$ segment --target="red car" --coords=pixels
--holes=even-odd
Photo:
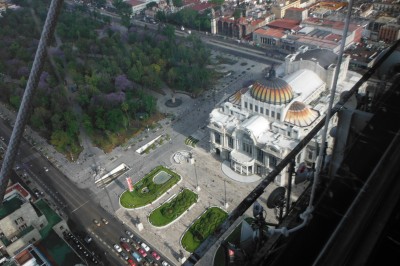
[[[138,250],[140,254],[144,257],[148,256],[147,255],[146,251],[143,249],[141,248]]]
[[[160,257],[154,250],[151,254],[154,258],[154,259],[158,261],[159,259],[160,261]]]
[[[128,262],[130,266],[137,266],[137,264],[132,260],[134,259],[129,259]]]
[[[128,252],[132,251],[131,250],[131,247],[125,242],[120,242],[120,246]]]

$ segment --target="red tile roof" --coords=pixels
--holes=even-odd
[[[202,11],[214,6],[215,6],[215,4],[206,2],[202,2],[204,3],[195,4],[195,5],[190,7],[190,9],[197,11]]]
[[[275,28],[280,28],[288,30],[290,30],[294,29],[299,26],[299,21],[295,20],[285,19],[277,19],[277,20],[270,22],[272,23],[267,24],[267,26]]]
[[[330,34],[328,35],[323,39],[337,42],[340,41],[342,38],[342,36],[337,34]]]
[[[18,191],[25,199],[28,195],[30,195],[25,188],[20,185],[19,183],[16,183],[10,186],[6,189],[6,193],[5,194],[9,193],[14,190]]]
[[[261,19],[257,19],[251,22],[252,27],[253,26],[256,26],[264,22],[265,20],[265,18],[259,18]]]
[[[281,38],[286,35],[282,29],[276,29],[270,28],[266,29],[260,28],[256,30],[255,33],[259,34],[273,37],[277,38]]]
[[[124,3],[126,3],[132,6],[136,6],[144,3],[146,1],[136,0],[129,0]]]
[[[184,7],[186,5],[200,3],[200,0],[184,0],[182,2]]]

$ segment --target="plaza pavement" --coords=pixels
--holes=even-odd
[[[253,61],[218,52],[213,52],[213,56],[218,54],[238,61],[233,65],[222,65],[223,71],[233,71],[233,75],[221,79],[215,87],[215,97],[209,93],[195,100],[184,94],[176,94],[176,98],[182,99],[182,105],[175,108],[166,107],[165,102],[171,98],[171,92],[167,90],[165,95],[155,94],[160,112],[174,115],[176,120],[165,119],[159,122],[159,127],[153,130],[143,132],[138,136],[130,140],[125,147],[118,147],[108,154],[93,146],[88,138],[82,133],[81,139],[84,150],[75,162],[70,162],[36,133],[27,127],[27,139],[36,143],[36,147],[44,155],[79,187],[91,189],[101,206],[119,219],[177,265],[180,265],[179,258],[183,256],[187,257],[191,255],[180,246],[180,238],[188,227],[193,222],[210,206],[216,206],[226,209],[225,200],[229,205],[226,211],[230,211],[242,201],[259,183],[259,176],[243,177],[234,172],[221,161],[209,153],[209,136],[206,126],[209,114],[214,106],[242,87],[243,82],[263,78],[262,70],[267,66]],[[126,210],[119,206],[118,198],[126,189],[125,177],[129,176],[136,182],[157,165],[163,165],[169,167],[182,176],[182,181],[153,205],[136,210]],[[181,188],[185,187],[196,191],[197,183],[200,187],[199,196],[199,202],[177,221],[165,228],[158,229],[148,223],[147,218],[151,211],[159,206],[174,194],[178,193]],[[122,163],[128,165],[131,169],[102,190],[93,183],[97,172],[100,168],[104,174]],[[171,135],[171,141],[162,145],[148,154],[138,155],[135,150],[161,134],[167,134]],[[269,194],[276,186],[271,184],[259,200],[267,212],[267,221],[271,223],[277,222],[272,211],[265,207],[266,200]],[[187,153],[191,152],[195,159],[195,165],[184,160],[178,163],[172,157],[177,152]],[[216,244],[197,265],[211,265]],[[199,139],[196,148],[186,146],[183,141],[190,135]],[[16,113],[10,112],[5,106],[1,104],[2,111],[11,119],[10,124],[15,119]],[[139,220],[143,225],[144,229],[139,232],[135,225]],[[301,191],[301,187],[294,187],[293,201],[297,196],[296,191]],[[248,210],[245,214],[252,216],[252,211]]]

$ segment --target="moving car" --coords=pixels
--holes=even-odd
[[[84,238],[84,240],[88,245],[92,240],[92,239],[90,235],[86,235]]]
[[[101,226],[100,222],[98,220],[94,219],[93,221],[95,225],[100,226]]]
[[[119,253],[122,252],[122,248],[117,244],[113,244],[115,245],[113,246],[115,250]]]

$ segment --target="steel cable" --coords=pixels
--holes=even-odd
[[[41,73],[46,59],[47,49],[54,34],[57,21],[63,2],[63,0],[52,0],[50,4],[45,23],[43,28],[38,46],[30,73],[19,109],[15,123],[5,156],[2,165],[0,173],[0,207],[2,204],[10,175],[21,140],[25,126],[30,117],[33,97],[37,88]]]

